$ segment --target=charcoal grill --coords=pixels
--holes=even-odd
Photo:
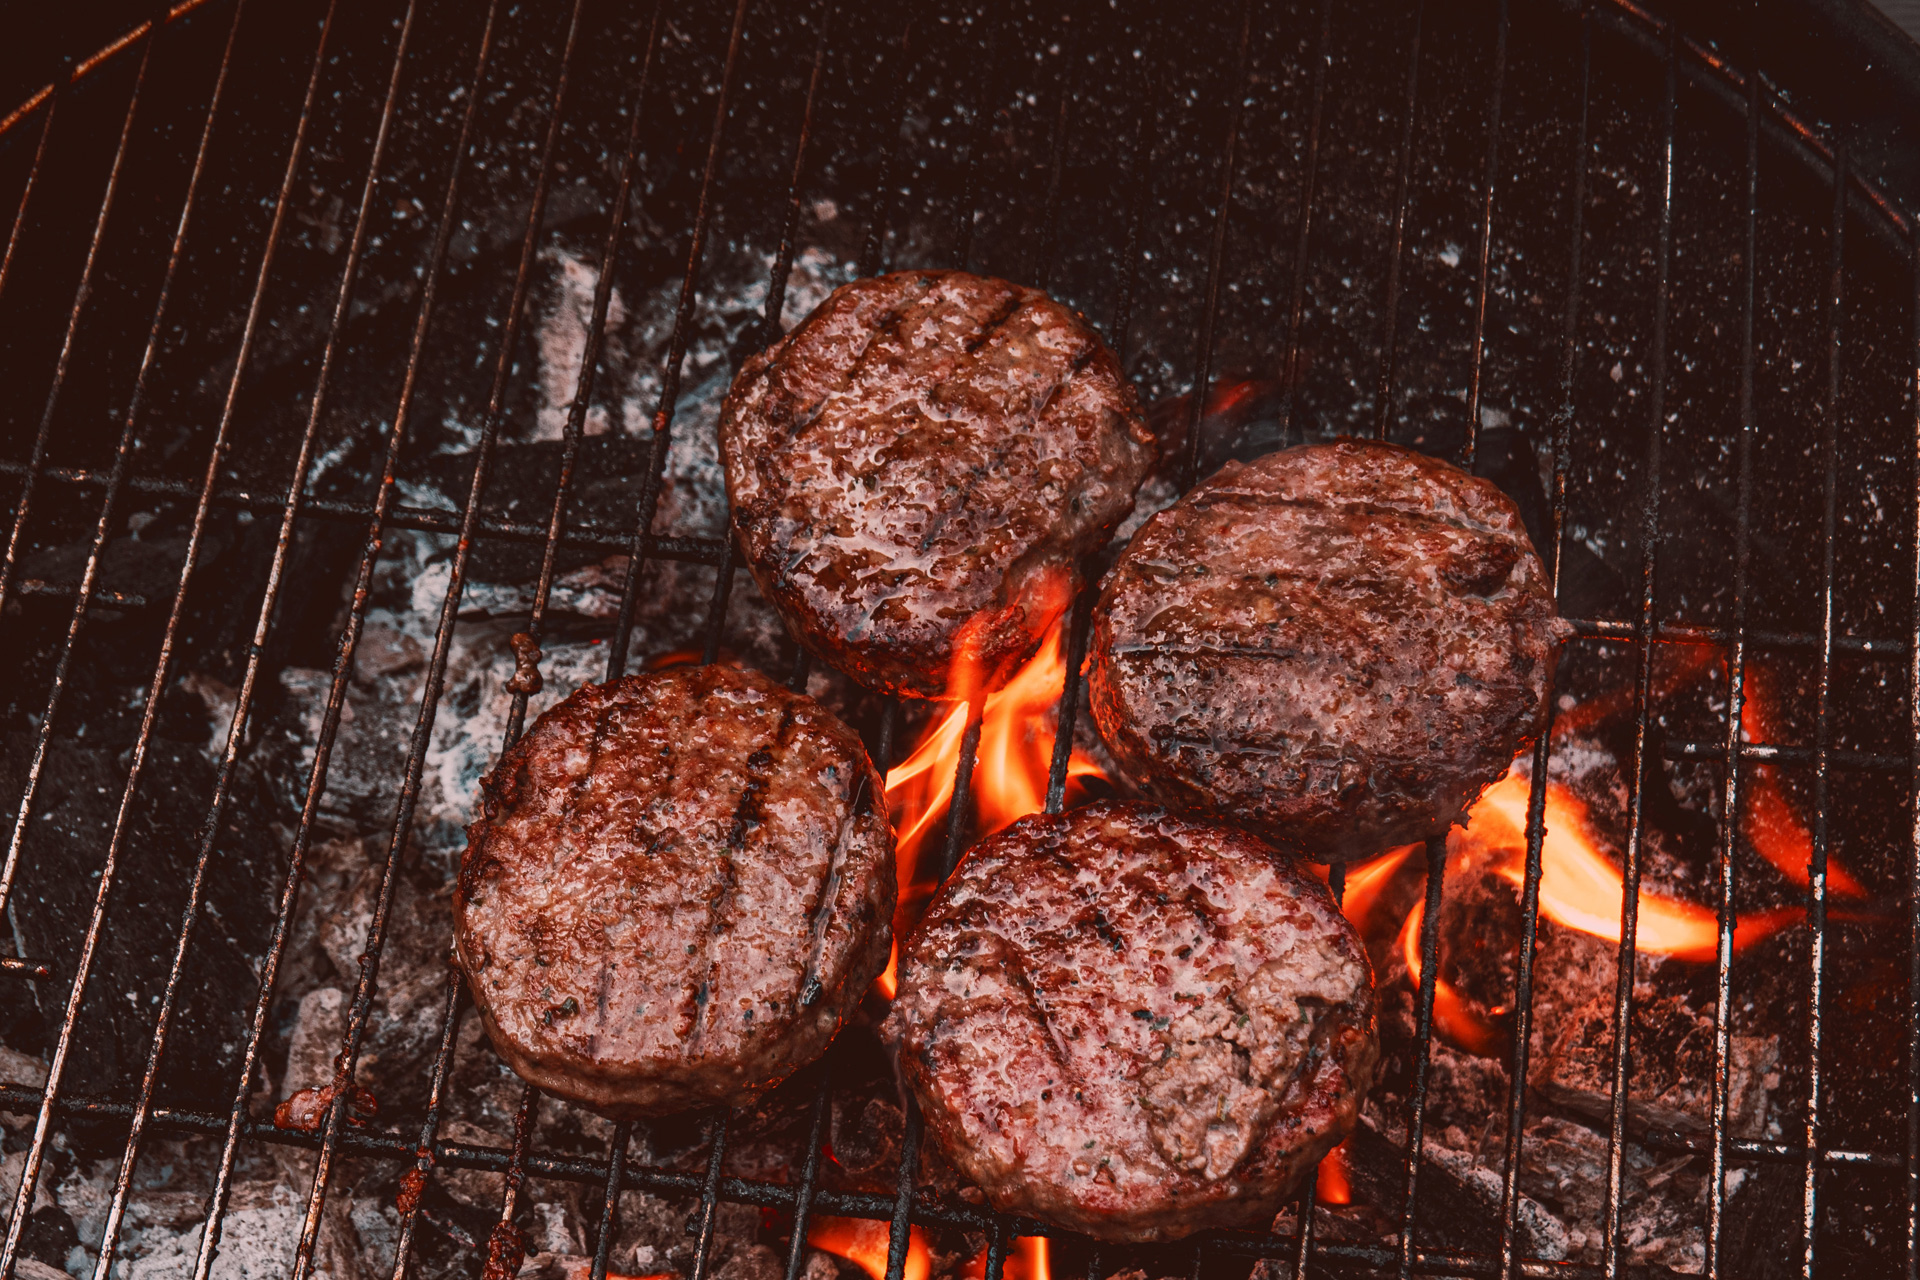
[[[1013,1239],[1049,1229],[915,1190],[912,1113],[893,1195],[820,1187],[826,1080],[786,1182],[724,1176],[731,1120],[711,1117],[704,1174],[639,1158],[623,1124],[597,1156],[543,1144],[534,1090],[492,1146],[440,1133],[464,995],[448,973],[425,1114],[402,1128],[358,1125],[341,1087],[316,1132],[273,1126],[249,1103],[377,573],[395,529],[456,536],[362,948],[334,1083],[350,1078],[374,1009],[392,910],[475,557],[507,549],[531,567],[526,632],[543,638],[557,575],[589,555],[629,555],[605,642],[607,676],[626,670],[650,562],[711,567],[703,658],[721,650],[739,565],[727,539],[655,525],[716,247],[764,255],[759,318],[737,327],[734,358],[778,334],[796,257],[832,236],[846,272],[962,264],[1047,286],[1084,308],[1175,422],[1182,485],[1228,455],[1335,431],[1390,436],[1481,468],[1521,495],[1577,635],[1561,677],[1613,670],[1632,692],[1625,881],[1639,885],[1651,795],[1672,766],[1714,769],[1719,813],[1706,885],[1718,916],[1715,1114],[1708,1134],[1635,1137],[1709,1162],[1706,1274],[1729,1274],[1727,1170],[1795,1170],[1798,1223],[1779,1274],[1920,1274],[1920,892],[1920,638],[1914,554],[1920,519],[1920,245],[1893,168],[1850,161],[1856,134],[1758,67],[1768,28],[1759,16],[1678,18],[1622,0],[1543,6],[1248,1],[1178,18],[1151,5],[776,6],[337,4],[186,0],[66,63],[0,122],[0,177],[13,209],[0,278],[10,398],[0,455],[10,530],[0,584],[14,768],[1,891],[19,948],[0,962],[11,1027],[38,1027],[53,1066],[46,1084],[0,1085],[0,1106],[34,1118],[0,1269],[13,1277],[54,1134],[108,1135],[122,1156],[95,1274],[107,1276],[146,1142],[162,1132],[209,1135],[223,1150],[194,1278],[209,1276],[238,1161],[272,1146],[318,1153],[292,1272],[308,1277],[336,1162],[505,1175],[498,1230],[472,1256],[508,1256],[527,1178],[588,1184],[604,1195],[591,1280],[604,1280],[621,1188],[684,1197],[701,1280],[723,1201],[791,1215],[787,1280],[801,1272],[807,1221],[824,1213],[889,1223],[888,1280],[902,1276],[911,1222],[983,1232],[987,1280],[1000,1280]],[[1757,762],[1795,772],[1812,800],[1793,1125],[1763,1140],[1730,1136],[1725,1105],[1743,782]],[[1611,1108],[1603,1254],[1597,1265],[1521,1256],[1516,1219],[1549,742],[1535,750],[1502,1189],[1487,1248],[1456,1250],[1422,1239],[1423,1162],[1407,1160],[1394,1237],[1374,1244],[1316,1239],[1310,1212],[1289,1235],[1203,1235],[1180,1255],[1198,1278],[1268,1259],[1318,1274],[1594,1275],[1636,1271],[1620,1234],[1628,1108]],[[554,225],[597,226],[598,262],[550,484],[531,510],[488,505],[499,451],[528,415],[528,312]],[[574,498],[623,258],[675,280],[625,515],[583,513]],[[113,885],[154,875],[149,850],[167,822],[186,834],[177,905],[158,922],[171,963],[124,1088],[86,1094],[67,1068],[98,1028],[89,994],[124,930]],[[112,738],[111,822],[69,832],[62,856],[90,874],[70,938],[36,951],[22,872],[63,740]],[[290,835],[234,849],[223,835],[284,666],[331,670],[310,760],[282,777],[299,813]],[[143,788],[184,662],[226,662],[238,711],[211,743],[212,790],[166,819]],[[215,933],[239,939],[256,993],[236,1044],[194,1044],[192,956]],[[1408,1141],[1422,1147],[1447,849],[1429,848]],[[1687,719],[1655,678],[1664,646],[1724,647],[1715,717]],[[1802,694],[1775,742],[1742,733],[1744,680],[1761,656],[1795,673]],[[241,858],[267,868],[278,913],[253,934],[207,909]],[[161,572],[116,571],[129,513],[170,521],[178,536]],[[176,1099],[167,1063],[194,1048],[217,1065],[219,1106]],[[1855,1010],[1838,953],[1866,937],[1892,974]],[[1263,379],[1275,408],[1252,429],[1214,412],[1219,388]],[[1876,897],[1873,911],[1830,909],[1828,857],[1841,849]],[[1047,800],[1060,807],[1080,689],[1068,679]],[[458,477],[451,510],[408,486],[442,463]],[[898,707],[867,724],[882,766],[898,757]],[[415,1244],[418,1193],[402,1205],[396,1278]],[[1621,964],[1614,1025],[1629,1021],[1634,967]],[[949,867],[969,835],[962,803],[945,832]],[[1630,1087],[1628,1041],[1615,1037],[1613,1096]],[[503,737],[518,736],[534,689],[520,683]],[[968,795],[978,718],[962,750],[955,794]],[[1117,1270],[1117,1251],[1086,1251],[1089,1280]],[[1638,899],[1627,893],[1620,954],[1631,957]],[[1071,631],[1070,670],[1084,651],[1086,600]]]

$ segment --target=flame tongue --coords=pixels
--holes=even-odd
[[[945,826],[971,707],[979,707],[980,730],[971,790],[978,834],[987,836],[1044,807],[1057,721],[1055,714],[1066,680],[1065,631],[1066,579],[1057,576],[1043,583],[1035,613],[1052,619],[1038,651],[1000,686],[982,695],[983,671],[969,644],[957,644],[948,710],[926,731],[907,760],[888,772],[884,789],[896,832],[896,858],[900,892],[894,927],[895,953],[875,987],[887,999],[894,995],[899,940],[911,931],[932,889],[916,882],[926,851],[937,842]],[[1069,758],[1068,779],[1105,778],[1097,763],[1076,749]]]
[[[1352,1191],[1347,1165],[1347,1150],[1350,1139],[1344,1140],[1324,1157],[1317,1168],[1316,1177],[1315,1198],[1319,1203],[1329,1205],[1346,1205],[1352,1203]]]

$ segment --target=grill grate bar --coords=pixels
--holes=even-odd
[[[619,1227],[619,1197],[623,1186],[632,1130],[631,1122],[623,1120],[616,1123],[610,1145],[609,1162],[595,1251],[589,1272],[590,1280],[605,1280],[609,1268],[613,1243]],[[396,1265],[404,1265],[404,1253]],[[399,1275],[394,1280],[404,1280]]]
[[[1050,761],[1045,807],[1046,813],[1057,814],[1064,810],[1066,787],[1073,748],[1078,710],[1084,682],[1081,673],[1090,638],[1092,612],[1098,597],[1098,578],[1089,574],[1089,580],[1081,593],[1070,616],[1062,694],[1057,708],[1055,740]]]
[[[1913,379],[1915,491],[1915,575],[1913,664],[1908,673],[1913,749],[1910,777],[1914,818],[1912,860],[1909,866],[1909,908],[1912,913],[1909,936],[1909,1007],[1920,1011],[1920,227],[1916,228],[1910,246],[1913,270]],[[1909,1019],[1908,1107],[1905,1161],[1906,1187],[1906,1280],[1920,1280],[1920,1018]]]
[[[302,495],[299,500],[300,516],[364,524],[382,510],[384,526],[440,533],[458,533],[462,524],[460,512],[391,503],[387,506]],[[711,564],[717,563],[723,554],[724,539],[664,535],[654,538],[654,557]],[[568,522],[563,531],[564,542],[609,551],[627,550],[631,542],[631,528],[587,522]],[[477,536],[523,542],[543,542],[547,532],[546,524],[481,517],[473,522]],[[262,494],[239,488],[223,488],[213,493],[213,504],[269,513],[282,511],[288,500],[287,494]],[[198,486],[156,477],[132,477],[124,483],[134,491],[172,497],[197,498]],[[82,468],[45,468],[40,477],[84,487],[101,487],[110,482],[110,474]],[[0,475],[26,475],[29,464],[0,460]]]
[[[1397,362],[1397,326],[1400,302],[1402,262],[1405,255],[1405,235],[1410,200],[1414,137],[1418,119],[1420,65],[1426,0],[1415,0],[1409,45],[1407,91],[1396,169],[1396,194],[1389,253],[1379,374],[1376,395],[1374,432],[1377,439],[1386,440],[1393,412],[1392,392]]]
[[[638,575],[651,554],[654,523],[680,390],[681,377],[702,258],[712,210],[712,191],[734,84],[747,0],[737,0],[689,241],[667,356],[662,369],[662,386],[653,416],[648,470],[639,500],[608,664],[607,679],[617,679],[625,672],[631,640]]]
[[[528,213],[463,514],[464,526],[454,554],[399,795],[399,799],[380,874],[380,883],[360,957],[359,972],[334,1068],[332,1100],[326,1114],[291,1280],[309,1280],[340,1130],[351,1102],[353,1073],[371,1009],[394,896],[400,857],[410,837],[430,738],[444,684],[458,608],[472,549],[471,522],[479,510],[504,415],[504,398],[519,335],[532,268],[554,172],[553,162],[562,123],[584,0],[575,0],[560,56],[536,181]],[[203,1245],[194,1280],[207,1280],[205,1272],[211,1265],[210,1249]],[[337,671],[335,692],[344,696],[343,671]]]
[[[1280,444],[1290,443],[1297,396],[1299,338],[1304,302],[1307,255],[1310,247],[1313,208],[1317,187],[1320,142],[1331,53],[1332,0],[1322,0],[1314,58],[1307,147],[1303,167],[1301,205],[1291,273],[1286,355],[1283,367],[1284,398],[1280,418]],[[1298,1239],[1294,1259],[1294,1276],[1304,1277],[1314,1246],[1314,1208],[1319,1172],[1319,1161],[1304,1180],[1297,1207]],[[1329,865],[1329,882],[1337,905],[1344,904],[1344,862]]]
[[[340,1151],[359,1157],[407,1163],[418,1157],[417,1134],[368,1127],[351,1129],[340,1138]],[[531,1177],[603,1188],[609,1173],[605,1159],[534,1153],[526,1161]],[[434,1166],[503,1174],[510,1158],[510,1148],[441,1140],[432,1147]],[[896,1201],[892,1193],[817,1190],[814,1203],[835,1214],[883,1220],[891,1217]],[[788,1184],[725,1176],[720,1186],[723,1201],[791,1210],[795,1189]],[[150,1109],[149,1123],[172,1133],[218,1135],[224,1132],[228,1119],[219,1113],[161,1106]],[[913,1203],[912,1221],[984,1231],[990,1214],[957,1201],[924,1200]],[[1802,1143],[1728,1139],[1730,1160],[1759,1165],[1802,1164],[1806,1155]],[[124,1122],[133,1115],[133,1105],[102,1096],[61,1096],[53,1107],[57,1115],[97,1122]],[[663,1167],[628,1163],[623,1185],[626,1189],[671,1192],[698,1191],[702,1178]],[[1904,1169],[1904,1151],[1825,1148],[1818,1155],[1827,1167]],[[269,1121],[247,1121],[242,1125],[247,1141],[312,1150],[320,1144],[317,1133],[276,1127]],[[1651,1150],[1708,1154],[1710,1137],[1649,1129],[1635,1132]],[[38,1108],[43,1091],[17,1084],[0,1084],[0,1111],[19,1113]],[[1021,1234],[1060,1234],[1060,1229],[1021,1219]]]
[[[909,6],[902,24],[893,85],[886,112],[881,121],[881,153],[873,191],[873,207],[870,213],[859,260],[858,273],[862,278],[879,274],[885,259],[885,243],[891,210],[893,174],[904,128],[914,64],[912,47],[913,9]]]
[[[823,1062],[821,1082],[815,1092],[811,1107],[806,1150],[794,1196],[793,1220],[784,1280],[797,1280],[806,1260],[808,1227],[816,1191],[822,1144],[825,1136],[831,1096],[830,1066]]]
[[[25,474],[26,480],[18,499],[5,553],[0,562],[0,608],[4,608],[19,556],[24,529],[40,470],[44,464],[55,407],[63,386],[78,326],[90,291],[92,278],[128,150],[137,110],[160,24],[150,23],[142,49],[142,55],[103,192],[87,252],[69,311],[67,325]],[[69,58],[51,89],[41,135],[15,214],[4,254],[0,259],[0,289],[4,289],[46,152],[61,92],[74,78]],[[6,903],[17,849],[10,849],[6,871],[0,878],[0,907]]]
[[[1472,472],[1477,449],[1484,378],[1484,357],[1495,198],[1498,184],[1499,146],[1503,124],[1502,99],[1507,67],[1510,20],[1508,0],[1498,0],[1495,64],[1490,92],[1489,122],[1475,300],[1471,371],[1467,408],[1466,437],[1461,466]]]
[[[140,61],[68,317],[53,376],[41,414],[0,568],[0,610],[4,610],[21,551],[25,527],[50,438],[55,411],[65,379],[77,330],[88,299],[104,236],[128,153],[138,106],[157,37],[157,25],[144,41]],[[108,479],[102,510],[81,578],[73,613],[57,662],[47,702],[36,734],[34,748],[0,876],[0,911],[8,906],[34,802],[78,636],[84,624],[87,602],[107,538],[112,505],[128,465],[131,414]],[[11,1276],[12,1247],[0,1254],[0,1276]]]
[[[503,1180],[503,1192],[500,1213],[485,1242],[485,1274],[491,1276],[517,1276],[525,1256],[526,1239],[515,1224],[524,1183],[532,1136],[536,1125],[540,1095],[539,1089],[531,1083],[524,1083],[513,1123],[513,1139]]]
[[[763,344],[769,345],[783,333],[781,318],[794,254],[802,192],[818,94],[831,38],[840,15],[838,4],[826,3],[815,16],[819,31],[795,145],[784,219],[772,270],[760,335]],[[734,543],[728,538],[727,545],[730,554]]]
[[[40,176],[62,91],[75,77],[73,58],[69,56],[63,60],[59,74],[46,92],[47,108],[41,119],[41,131],[16,208],[4,251],[0,251],[0,292],[4,291],[24,225],[27,211]]]
[[[1741,343],[1735,571],[1732,638],[1727,659],[1727,724],[1722,828],[1716,846],[1717,931],[1715,984],[1714,1075],[1712,1082],[1711,1141],[1705,1274],[1709,1280],[1718,1280],[1723,1264],[1725,1222],[1732,1002],[1731,965],[1736,919],[1734,895],[1742,779],[1742,726],[1745,692],[1746,632],[1750,589],[1753,443],[1758,430],[1755,409],[1759,131],[1758,76],[1749,76],[1747,98],[1744,245],[1741,291]]]
[[[564,433],[563,456],[548,523],[541,568],[528,629],[537,645],[551,591],[564,514],[609,315],[613,280],[622,235],[626,224],[648,90],[660,44],[664,6],[656,0],[642,55],[642,70],[631,101],[629,130],[599,266],[588,330]],[[610,1171],[602,1207],[602,1237],[596,1249],[592,1280],[604,1280],[613,1224],[617,1220],[620,1179],[631,1127],[617,1124],[609,1160]],[[488,1246],[490,1268],[498,1245],[525,1252],[513,1219],[525,1150],[517,1140],[513,1162],[508,1169],[508,1194]],[[703,660],[713,662],[732,575],[730,543],[717,577]],[[736,60],[745,3],[737,7],[713,139],[716,148],[727,108],[727,92]],[[520,738],[531,688],[516,686],[501,749],[503,753]],[[690,280],[697,268],[699,235],[713,170],[710,157],[687,272]],[[551,127],[557,129],[560,117],[558,96]],[[452,1039],[443,1039],[443,1052],[451,1054]],[[685,319],[685,288],[681,324]]]
[[[94,1280],[108,1280],[141,1146],[146,1111],[155,1088],[223,814],[257,688],[259,673],[293,538],[298,503],[292,498],[304,487],[367,238],[369,218],[399,97],[400,78],[417,6],[409,4],[397,37],[388,87],[370,155],[302,440],[295,464],[245,670],[209,804],[179,932],[143,1073],[135,1110],[101,1236]],[[159,334],[168,295],[237,39],[245,0],[235,8],[181,216],[179,232],[155,314],[154,325],[128,414],[128,443]],[[212,493],[216,487],[240,372],[237,368],[197,508],[193,546],[182,572],[162,650],[148,694],[149,706],[157,708],[170,672],[171,650]],[[115,861],[152,726],[143,724],[120,815],[108,848],[108,863]],[[272,254],[271,243],[262,263],[260,281],[263,289]],[[98,910],[104,912],[106,897],[103,889]]]
[[[1430,1076],[1435,1002],[1439,964],[1439,925],[1447,857],[1446,837],[1441,835],[1425,841],[1427,869],[1420,942],[1421,970],[1417,994],[1415,1075],[1408,1128],[1407,1169],[1397,1248],[1398,1275],[1404,1280],[1411,1275],[1415,1251],[1413,1236],[1419,1197],[1419,1173],[1423,1156],[1425,1113]]]
[[[313,112],[333,13],[329,5],[270,223],[179,577],[102,866],[87,928],[78,954],[32,1138],[20,1178],[4,1248],[0,1248],[0,1277],[12,1276],[51,1133],[52,1109],[65,1071],[129,820],[183,617],[187,590],[203,546],[210,501],[231,432],[238,390],[257,335],[262,304]],[[101,557],[118,488],[128,465],[147,375],[153,363],[218,104],[217,88],[206,119],[116,456],[49,699],[19,812],[0,896],[9,889],[75,644],[84,620],[93,577]],[[42,421],[42,434],[49,424],[126,151],[135,112],[162,23],[150,26],[102,205]],[[151,1097],[153,1060],[141,1087],[143,1103]],[[202,870],[216,828],[209,823],[200,861]],[[170,998],[155,1031],[163,1043]],[[27,510],[24,493],[15,528],[16,539]],[[233,48],[230,28],[219,87]],[[228,763],[238,740],[238,725],[230,732]],[[177,991],[178,964],[169,981],[169,997]],[[130,1177],[130,1156],[123,1160],[121,1177]],[[123,1207],[124,1190],[114,1198]],[[216,785],[216,805],[224,791]]]
[[[1286,354],[1281,377],[1285,388],[1280,419],[1280,440],[1283,445],[1291,440],[1293,418],[1296,406],[1300,333],[1306,286],[1306,265],[1311,236],[1319,166],[1319,152],[1331,51],[1332,0],[1322,0],[1313,71],[1312,95],[1300,200],[1301,204],[1291,275]]]
[[[691,1280],[705,1280],[709,1270],[711,1250],[721,1196],[720,1183],[732,1116],[720,1110],[711,1123],[710,1153],[699,1205],[695,1217],[696,1246]]]
[[[1003,1215],[995,1213],[992,1218],[989,1229],[989,1240],[983,1280],[1003,1280],[1007,1238],[1006,1219]]]
[[[1665,82],[1661,108],[1661,181],[1656,256],[1658,281],[1651,336],[1649,428],[1644,481],[1647,490],[1641,520],[1640,648],[1637,655],[1635,686],[1635,725],[1632,756],[1627,841],[1622,872],[1621,931],[1617,953],[1617,980],[1612,1024],[1613,1052],[1607,1187],[1604,1211],[1603,1268],[1609,1280],[1619,1274],[1628,1104],[1630,1093],[1629,1060],[1639,898],[1645,837],[1644,807],[1649,767],[1648,739],[1653,708],[1652,669],[1657,583],[1656,573],[1666,409],[1669,291],[1671,283],[1678,58],[1677,24],[1669,21],[1666,31]]]
[[[1723,628],[1661,623],[1654,626],[1653,643],[1690,645],[1731,643],[1734,631]],[[1639,643],[1638,623],[1618,620],[1576,619],[1567,619],[1580,638],[1608,642]],[[1910,646],[1903,640],[1835,635],[1832,642],[1836,652],[1854,653],[1865,657],[1898,658],[1907,656]],[[1747,630],[1743,637],[1748,646],[1818,651],[1826,643],[1818,632],[1786,632]]]
[[[1912,757],[1892,754],[1829,750],[1826,755],[1829,766],[1835,770],[1899,773],[1910,764]],[[1742,742],[1734,753],[1744,760],[1792,763],[1813,762],[1819,757],[1815,747]],[[1669,760],[1725,761],[1729,755],[1724,742],[1683,741],[1664,743],[1663,754]]]
[[[1180,491],[1191,489],[1198,477],[1200,427],[1210,391],[1225,244],[1230,219],[1239,134],[1249,93],[1252,0],[1243,0],[1241,29],[1237,49],[1236,68],[1231,82],[1228,126],[1219,163],[1219,187],[1208,260],[1205,295],[1197,343],[1195,376],[1190,394],[1184,453],[1177,481]]]
[[[986,139],[985,121],[993,114],[1003,46],[1003,23],[989,20],[995,0],[984,0],[970,23],[985,26],[984,49],[974,87],[974,97],[968,112],[968,124],[963,136],[959,189],[953,216],[953,246],[949,255],[954,267],[963,271],[969,269],[979,212],[976,189],[979,156]]]
[[[904,1107],[901,1157],[896,1176],[896,1188],[891,1207],[887,1262],[884,1280],[902,1280],[911,1238],[910,1221],[916,1208],[914,1178],[918,1163],[919,1146],[923,1125],[917,1103],[910,1090],[904,1094]]]
[[[1154,136],[1148,129],[1154,115],[1152,105],[1156,98],[1155,85],[1148,68],[1147,60],[1143,58],[1137,68],[1133,136],[1129,157],[1128,186],[1131,192],[1123,252],[1122,286],[1110,324],[1112,345],[1123,374],[1131,354],[1132,322],[1144,250],[1143,232],[1146,206],[1151,193]]]
[[[1307,1273],[1307,1266],[1314,1249],[1314,1211],[1321,1161],[1317,1161],[1313,1170],[1304,1177],[1297,1203],[1297,1237],[1294,1255],[1294,1277],[1303,1279]],[[1344,909],[1344,893],[1346,885],[1345,862],[1334,862],[1328,865],[1328,886],[1336,906]]]
[[[441,1040],[432,1071],[428,1104],[414,1156],[414,1167],[402,1176],[400,1193],[396,1201],[399,1219],[392,1280],[405,1280],[422,1197],[434,1167],[434,1145],[439,1127],[452,1058],[465,1001],[464,977],[450,960],[446,982],[445,1010],[441,1023]],[[616,1146],[608,1177],[616,1177],[622,1169],[623,1146]],[[593,1280],[605,1280],[603,1273]]]
[[[1037,262],[1030,274],[1035,286],[1043,291],[1049,290],[1058,255],[1059,225],[1064,165],[1082,58],[1083,37],[1087,24],[1073,21],[1071,10],[1062,13],[1062,23],[1068,28],[1061,39],[1063,67],[1060,78],[1059,97],[1049,138],[1048,181]]]
[[[527,631],[536,644],[541,640],[552,588],[564,518],[606,332],[620,245],[627,220],[649,84],[653,72],[664,0],[655,0],[640,76],[631,105],[629,129],[600,258],[587,331],[576,379],[576,387],[564,426],[562,455],[544,540],[542,559]],[[517,679],[513,684],[513,698],[501,750],[509,749],[520,737],[531,689]]]
[[[725,538],[655,534],[652,558],[718,566],[727,553]],[[385,526],[457,534],[462,524],[459,512],[394,503],[386,508]],[[631,546],[632,529],[589,521],[568,521],[562,528],[562,543],[609,551],[625,551]],[[1834,652],[1879,660],[1898,660],[1908,658],[1911,646],[1903,639],[1835,634]],[[1639,644],[1637,624],[1631,620],[1564,618],[1580,640],[1599,643]],[[376,513],[376,505],[302,495],[299,500],[300,517],[364,523]],[[1653,643],[1673,645],[1730,644],[1734,633],[1730,628],[1680,623],[1658,623]],[[506,541],[543,542],[548,532],[545,524],[484,517],[475,520],[475,535]],[[1748,647],[1815,652],[1823,645],[1820,633],[1750,629],[1743,636]],[[280,512],[288,502],[285,493],[265,494],[239,488],[223,488],[212,495],[213,504],[266,512]],[[130,477],[123,483],[133,491],[172,497],[197,498],[197,485],[155,477]],[[47,467],[40,478],[85,487],[104,487],[111,474],[84,468]],[[144,598],[96,591],[93,599],[143,608]],[[72,585],[51,583],[29,590],[22,582],[21,594],[70,594]],[[0,459],[0,475],[25,475],[28,464]],[[1117,352],[1127,333],[1120,323],[1125,318],[1117,307],[1112,340]]]
[[[1809,866],[1808,926],[1810,931],[1807,1107],[1804,1132],[1807,1157],[1803,1179],[1802,1274],[1810,1279],[1815,1265],[1819,1161],[1817,1156],[1822,1097],[1822,1029],[1825,988],[1829,831],[1832,645],[1834,614],[1840,400],[1841,330],[1845,308],[1844,263],[1848,154],[1844,140],[1835,147],[1834,198],[1830,240],[1830,285],[1827,299],[1827,374],[1822,449],[1824,454],[1822,560],[1820,599],[1822,644],[1817,664],[1814,760],[1815,803]]]
[[[284,955],[333,747],[343,714],[348,683],[369,600],[374,561],[382,544],[385,517],[392,504],[400,452],[409,425],[425,342],[454,229],[460,173],[468,154],[480,92],[492,50],[499,0],[493,0],[481,33],[439,221],[422,284],[422,293],[399,398],[386,444],[382,475],[364,544],[347,621],[338,643],[327,704],[315,744],[315,753],[272,934],[263,964],[253,1013],[225,1129],[225,1139],[208,1208],[207,1223],[197,1255],[195,1280],[207,1280],[225,1212],[238,1146],[248,1122],[248,1099],[270,1013],[280,962]]]
[[[729,539],[720,565],[716,569],[702,649],[702,664],[710,664],[718,660],[725,621],[735,577],[737,553],[733,542]],[[805,678],[800,681],[798,691],[805,692]]]
[[[1532,755],[1526,830],[1526,854],[1521,897],[1521,931],[1516,962],[1512,1063],[1510,1067],[1501,1199],[1500,1280],[1511,1280],[1516,1273],[1520,1167],[1525,1129],[1525,1111],[1533,1019],[1533,980],[1538,937],[1540,884],[1542,880],[1546,793],[1554,732],[1556,670],[1547,673],[1546,718]],[[1557,603],[1561,592],[1567,522],[1567,479],[1576,406],[1576,385],[1587,191],[1591,159],[1592,67],[1592,13],[1583,6],[1580,22],[1580,79],[1578,121],[1571,188],[1571,228],[1561,356],[1561,401],[1553,423],[1552,508],[1548,547],[1551,590]]]

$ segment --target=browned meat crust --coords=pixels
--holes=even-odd
[[[1068,597],[1076,561],[1102,546],[1127,511],[1155,456],[1152,438],[1114,356],[1081,317],[1039,291],[956,271],[916,271],[856,281],[835,291],[792,333],[742,367],[725,403],[719,432],[734,527],[748,567],[793,634],[818,655],[869,687],[892,693],[942,696],[962,627],[989,671],[1030,654]]]
[[[1155,799],[1240,821],[1277,843],[1329,857],[1355,857],[1443,832],[1541,730],[1547,684],[1566,625],[1556,618],[1545,574],[1514,506],[1493,484],[1410,450],[1380,443],[1344,440],[1274,453],[1247,465],[1230,463],[1140,530],[1109,577],[1095,614],[1089,699],[1098,727],[1122,768]]]
[[[892,836],[882,803],[882,785],[856,734],[825,709],[754,672],[719,665],[677,668],[582,688],[544,714],[483,783],[484,815],[470,826],[454,901],[458,958],[494,1046],[520,1075],[544,1089],[616,1116],[659,1114],[707,1104],[742,1105],[819,1055],[887,962],[896,891]]]
[[[1323,886],[1267,845],[1241,830],[1131,802],[1102,802],[1058,816],[1034,814],[968,852],[901,958],[898,998],[884,1028],[933,1137],[947,1157],[1002,1210],[1023,1213],[1110,1240],[1168,1240],[1210,1227],[1265,1228],[1311,1166],[1351,1131],[1378,1059],[1371,974],[1363,945]]]

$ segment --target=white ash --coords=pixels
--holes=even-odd
[[[617,284],[611,291],[594,397],[582,426],[587,436],[618,432],[639,437],[649,433],[662,388],[661,374],[669,349],[680,288],[678,278],[661,281],[633,308]],[[704,273],[701,305],[687,338],[674,431],[678,435],[697,405],[710,401],[716,407],[731,377],[730,354],[743,329],[762,318],[774,259],[771,254],[712,254]],[[541,253],[545,291],[536,303],[541,402],[525,441],[560,440],[577,387],[599,273],[597,253],[556,246]],[[792,261],[782,305],[781,328],[792,329],[837,286],[854,278],[855,268],[816,246],[803,249]]]

